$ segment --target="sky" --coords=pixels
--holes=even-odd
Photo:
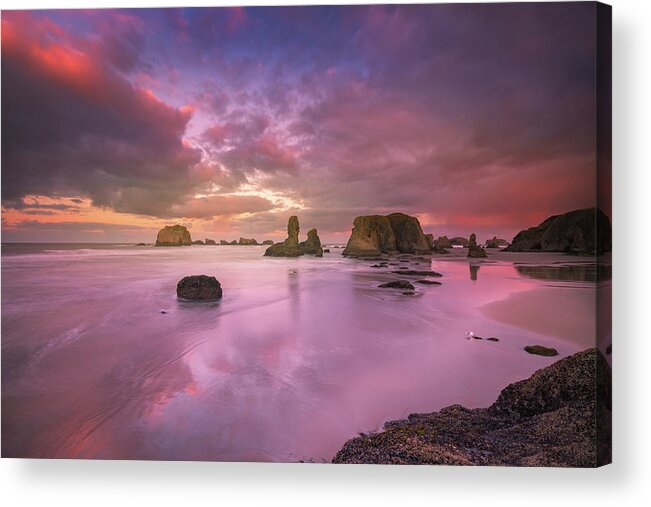
[[[121,242],[152,242],[161,226],[178,223],[188,227],[194,239],[284,239],[289,215],[298,215],[303,233],[315,226],[324,242],[346,242],[356,215],[402,212],[418,216],[426,233],[454,236],[477,232],[480,240],[496,235],[510,240],[518,230],[536,225],[548,216],[594,205],[596,195],[595,86],[595,6],[590,3],[389,5],[365,6],[13,11],[2,11],[2,241]]]

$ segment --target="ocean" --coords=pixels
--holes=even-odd
[[[335,247],[322,258],[305,257],[289,259],[263,257],[263,246],[199,246],[172,248],[118,244],[2,244],[2,456],[11,457],[248,461],[329,461],[346,440],[362,432],[379,431],[386,421],[459,403],[471,408],[490,405],[505,386],[565,356],[594,345],[596,333],[596,293],[609,294],[610,279],[597,282],[595,260],[554,254],[489,253],[487,260],[468,262],[462,249],[447,256],[394,258],[388,268],[371,268],[375,261],[345,259]],[[178,301],[174,290],[179,279],[190,274],[214,275],[223,287],[223,300],[210,303]],[[402,267],[441,272],[440,286],[415,284],[415,294],[405,295],[403,290],[377,288],[382,282],[399,279],[418,280],[422,278],[389,273]],[[558,358],[528,355],[522,348],[533,343],[558,349]],[[602,351],[610,342],[610,334],[597,337]],[[469,332],[484,339],[466,339]]]

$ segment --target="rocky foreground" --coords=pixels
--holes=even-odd
[[[503,390],[495,403],[487,408],[469,409],[456,404],[431,414],[412,414],[407,419],[389,422],[381,433],[364,435],[349,440],[333,459],[335,463],[478,465],[585,467],[600,466],[611,462],[611,368],[597,349],[589,349],[559,361],[535,373],[528,379],[511,384]]]

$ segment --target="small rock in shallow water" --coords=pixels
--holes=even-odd
[[[494,337],[491,337],[487,338],[487,342],[488,341],[498,342],[499,340],[498,338]]]
[[[476,340],[483,340],[483,338],[482,337],[477,335],[473,335],[473,338]]]
[[[558,351],[554,348],[550,348],[539,345],[535,345],[531,346],[524,346],[524,350],[530,354],[551,357],[558,355]]]
[[[402,275],[424,276],[441,277],[443,276],[440,273],[432,271],[416,270],[407,270],[405,271],[393,271],[393,273],[398,273]]]
[[[161,310],[160,313],[163,314],[167,314],[167,312],[163,310]]]
[[[191,300],[213,300],[220,299],[222,295],[221,285],[214,276],[200,275],[187,276],[180,280],[177,285],[176,291],[179,298]]]
[[[417,280],[415,283],[426,285],[442,285],[441,282],[430,280],[422,279],[424,280]]]
[[[415,288],[412,284],[407,281],[403,280],[398,280],[394,281],[388,282],[382,284],[377,287],[382,288],[396,288],[403,289],[414,290]]]

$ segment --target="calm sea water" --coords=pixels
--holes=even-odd
[[[322,258],[275,259],[262,257],[264,247],[197,246],[182,248],[160,248],[123,245],[2,245],[2,456],[128,459],[304,461],[330,460],[344,442],[358,433],[379,430],[385,421],[458,403],[471,407],[490,405],[504,386],[558,360],[523,353],[522,346],[535,343],[556,347],[564,357],[594,343],[596,268],[584,259],[538,254],[495,254],[486,262],[469,264],[465,258],[396,260],[391,268],[435,269],[444,275],[441,286],[416,285],[416,295],[407,296],[399,290],[377,288],[380,283],[404,277],[369,266],[375,263],[344,259],[336,248]],[[174,289],[179,278],[191,274],[215,275],[221,282],[225,297],[218,303],[177,302]],[[484,337],[496,336],[500,342],[465,339],[468,331]]]

